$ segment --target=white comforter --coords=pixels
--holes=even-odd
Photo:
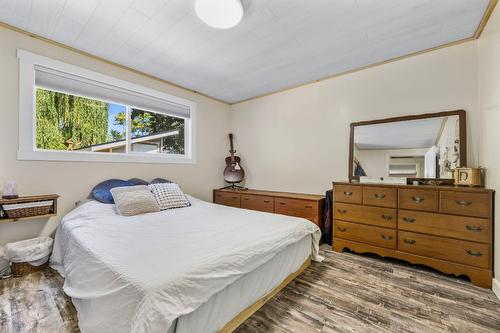
[[[57,231],[51,263],[65,278],[64,291],[71,296],[78,311],[79,324],[82,332],[166,332],[176,318],[193,311],[215,294],[242,276],[266,262],[288,245],[301,240],[312,233],[312,259],[319,261],[318,248],[320,232],[317,226],[304,219],[219,206],[190,197],[191,207],[129,217],[117,216],[114,206],[91,201],[80,206],[65,216]]]

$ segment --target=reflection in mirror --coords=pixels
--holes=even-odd
[[[353,167],[353,176],[386,177],[429,178],[452,178],[452,169],[460,166],[460,120],[458,115],[402,121],[354,126]]]

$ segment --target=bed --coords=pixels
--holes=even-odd
[[[190,207],[128,217],[118,215],[113,205],[90,201],[79,206],[65,216],[56,233],[51,266],[65,277],[64,290],[72,299],[77,311],[81,332],[167,332],[172,333],[201,332],[230,332],[305,268],[311,260],[321,261],[318,251],[320,232],[318,227],[305,219],[221,206],[189,197]]]

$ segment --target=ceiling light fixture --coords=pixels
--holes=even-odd
[[[196,0],[195,5],[195,11],[197,15],[203,22],[212,27],[222,29],[227,29],[236,26],[241,20],[243,16],[243,7],[240,0]]]

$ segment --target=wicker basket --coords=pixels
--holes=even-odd
[[[34,272],[40,271],[48,267],[48,260],[47,262],[39,266],[34,266],[30,264],[25,262],[17,263],[11,263],[11,272],[13,276],[18,277],[24,276]]]
[[[43,203],[48,203],[48,204],[44,205],[38,205],[30,207],[26,207],[13,209],[7,209],[6,205],[4,205],[4,210],[8,218],[14,219],[28,217],[51,214],[50,213],[53,207],[53,203],[51,200],[49,204],[48,201],[43,201]]]

